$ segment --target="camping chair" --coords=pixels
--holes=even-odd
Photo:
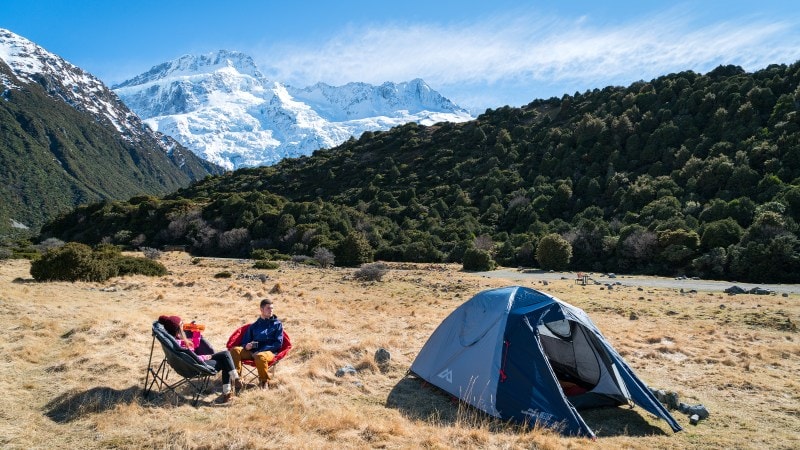
[[[268,372],[271,378],[273,377],[278,363],[285,357],[292,348],[292,344],[289,336],[284,329],[283,334],[283,343],[280,351],[276,354],[274,359],[268,364]],[[243,335],[250,326],[250,324],[245,324],[234,331],[228,340],[226,346],[229,350],[234,347],[241,346]],[[250,359],[242,359],[242,363],[243,369],[247,371],[247,378],[252,379],[257,377],[257,370],[254,360]]]
[[[161,323],[155,321],[152,327],[153,338],[146,376],[143,395],[146,399],[156,386],[159,394],[171,391],[177,395],[177,387],[187,386],[192,394],[192,405],[197,406],[201,394],[208,388],[211,379],[217,372],[214,367],[209,366],[192,351],[181,347],[176,340],[169,335]],[[164,350],[164,357],[154,369],[153,355],[156,339]],[[181,378],[173,383],[167,381],[172,370]],[[206,347],[213,352],[213,348],[202,338],[198,350]]]

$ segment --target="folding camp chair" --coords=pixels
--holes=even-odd
[[[217,372],[214,367],[209,366],[192,351],[181,347],[176,340],[167,333],[162,324],[157,321],[153,323],[152,331],[153,338],[143,394],[146,399],[155,388],[160,395],[170,391],[178,395],[177,389],[182,386],[188,387],[192,395],[192,405],[196,406],[202,393],[209,387],[211,379]],[[156,339],[164,350],[164,357],[158,365],[154,367],[153,355]],[[167,380],[172,370],[181,378],[172,384]],[[208,343],[202,338],[200,348],[206,346],[213,351]]]
[[[292,344],[289,336],[284,329],[283,334],[283,343],[280,351],[276,354],[274,359],[268,364],[268,371],[271,379],[273,377],[278,363],[285,357],[292,348]],[[228,340],[226,346],[229,350],[234,347],[241,346],[243,335],[250,326],[250,324],[246,324],[235,330]],[[251,380],[258,377],[255,362],[251,359],[242,359],[242,364],[243,368],[246,372],[247,379]]]

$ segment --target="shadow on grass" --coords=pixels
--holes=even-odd
[[[443,425],[454,425],[458,419],[459,402],[447,393],[421,379],[407,375],[397,383],[388,395],[386,402],[386,407],[397,409],[406,417],[411,420],[418,420]]]
[[[138,401],[141,396],[142,390],[140,386],[132,386],[123,390],[119,390],[107,387],[98,387],[80,392],[67,392],[50,401],[46,406],[46,416],[57,423],[67,423],[90,414],[103,412],[113,408],[119,404],[130,404]]]
[[[631,409],[625,406],[618,407],[609,407],[580,410],[579,413],[583,418],[586,423],[595,433],[598,438],[617,436],[629,436],[636,437],[660,435],[665,435],[667,434],[663,429],[649,423],[642,415],[648,413],[642,409]]]
[[[449,394],[434,386],[414,376],[407,376],[396,384],[387,397],[386,406],[399,410],[407,419],[424,421],[435,425],[486,426],[493,430],[506,429],[520,425],[513,425],[503,420],[497,419],[482,411],[459,401]],[[635,410],[624,407],[609,407],[593,409],[581,410],[578,412],[599,438],[615,436],[647,436],[667,434],[664,430],[649,423],[639,412],[647,414],[642,410]]]
[[[81,392],[67,392],[50,401],[45,407],[45,415],[56,423],[67,423],[90,415],[107,411],[121,404],[139,403],[143,406],[156,408],[168,406],[174,407],[192,403],[191,392],[183,389],[178,389],[178,393],[166,390],[161,392],[154,390],[145,398],[141,386],[132,386],[122,390],[105,387],[97,387]],[[213,386],[203,393],[195,406],[215,406],[217,402],[207,400],[208,396],[214,394]]]

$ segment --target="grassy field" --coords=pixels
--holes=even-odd
[[[579,286],[568,280],[529,284],[586,310],[604,334],[650,387],[676,391],[684,403],[705,405],[712,415],[694,427],[677,411],[673,412],[685,431],[676,433],[641,409],[613,408],[583,413],[599,439],[566,438],[546,430],[522,429],[487,418],[406,376],[406,371],[431,332],[452,310],[481,290],[508,285],[508,281],[460,272],[457,265],[395,265],[381,283],[353,281],[351,269],[315,269],[282,263],[280,270],[255,270],[249,261],[202,259],[196,264],[184,253],[168,253],[162,260],[172,274],[161,278],[125,277],[102,283],[35,283],[30,278],[28,261],[0,261],[0,387],[0,447],[8,449],[55,448],[541,448],[545,449],[620,448],[800,448],[800,343],[796,325],[800,319],[798,295],[730,296],[721,292],[682,293],[673,289]],[[211,391],[197,407],[169,398],[148,402],[140,398],[152,342],[151,323],[161,314],[175,314],[207,325],[206,336],[220,350],[234,328],[257,318],[259,298],[275,299],[275,310],[294,342],[294,350],[278,367],[275,385],[270,391],[246,390],[229,405],[216,405]],[[373,354],[381,347],[392,353],[388,366],[376,365]],[[335,376],[337,369],[349,364],[358,369],[357,375]],[[224,270],[233,274],[229,279],[213,277]]]

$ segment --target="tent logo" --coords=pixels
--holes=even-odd
[[[453,371],[449,368],[444,370],[438,374],[438,377],[446,380],[447,382],[452,383],[452,379]]]

